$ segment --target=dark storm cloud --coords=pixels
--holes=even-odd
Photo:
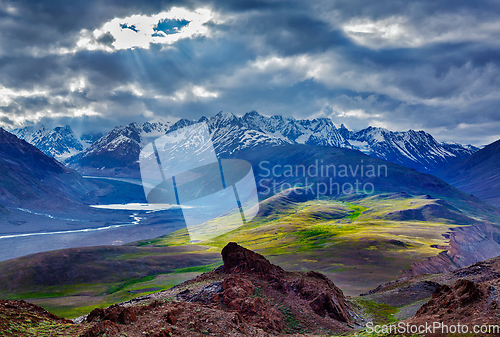
[[[66,2],[68,1],[0,1],[0,122],[6,125],[35,122],[51,125],[70,123],[81,135],[88,128],[110,128],[114,125],[162,117],[198,119],[202,115],[212,115],[223,109],[241,114],[253,109],[266,114],[292,115],[299,118],[330,116],[337,124],[344,123],[353,129],[374,125],[398,130],[423,128],[436,134],[440,140],[482,144],[500,137],[500,115],[497,108],[500,102],[500,48],[498,22],[500,3],[492,1],[369,1],[365,0],[307,1],[106,1]],[[93,32],[112,20],[137,15],[155,15],[173,7],[182,7],[193,11],[199,8],[211,8],[214,17],[206,24],[209,33],[179,40],[171,45],[155,42],[144,48],[114,49],[118,37],[108,32],[92,37]],[[82,38],[94,39],[93,44],[80,45]],[[485,130],[481,137],[476,136],[481,127]],[[135,23],[119,22],[130,27]]]
[[[257,36],[261,36],[268,46],[281,55],[293,55],[303,53],[311,53],[322,52],[329,49],[344,46],[351,46],[352,44],[342,32],[330,28],[328,23],[295,10],[286,9],[279,13],[268,12],[255,14],[251,16],[251,20],[242,25],[237,28],[239,33],[243,35]]]
[[[317,8],[327,12],[336,11],[340,12],[343,18],[368,17],[376,19],[385,18],[392,15],[407,15],[411,19],[418,21],[431,15],[442,13],[462,13],[467,12],[475,14],[479,18],[500,12],[500,6],[498,2],[494,0],[480,0],[472,2],[467,0],[457,0],[452,2],[444,0],[439,1],[431,0],[408,1],[404,0],[371,1],[361,0],[326,0],[317,2]]]
[[[16,88],[28,88],[51,80],[54,76],[58,77],[66,71],[64,66],[60,57],[52,55],[41,58],[35,58],[25,55],[17,57],[0,56],[0,71],[2,75],[0,78],[0,83],[7,87]]]

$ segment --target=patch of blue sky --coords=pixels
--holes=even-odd
[[[120,28],[125,29],[129,29],[135,32],[139,32],[138,31],[135,25],[129,25],[125,23],[126,24],[120,24]]]
[[[190,22],[190,21],[184,19],[180,20],[174,19],[165,19],[160,21],[154,29],[155,32],[153,36],[163,36],[162,32],[167,35],[171,34],[175,34],[179,32],[183,27],[187,26]]]

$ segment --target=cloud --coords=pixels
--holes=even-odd
[[[80,49],[97,50],[103,50],[108,52],[112,52],[116,50],[138,48],[149,49],[151,44],[165,44],[169,45],[174,43],[181,39],[190,38],[197,36],[209,36],[209,30],[205,23],[212,19],[212,14],[210,10],[205,8],[200,8],[193,11],[178,7],[174,7],[168,11],[152,15],[146,15],[138,14],[123,18],[115,18],[105,24],[101,27],[91,32],[85,29],[81,31],[76,50]]]
[[[479,144],[500,137],[499,128],[490,127],[499,123],[500,83],[499,6],[489,1],[466,2],[404,1],[331,0],[278,2],[263,0],[228,1],[224,0],[196,1],[103,1],[74,2],[41,0],[35,7],[31,1],[1,1],[0,13],[0,125],[11,126],[33,123],[57,124],[68,123],[82,132],[151,119],[197,118],[224,110],[242,114],[253,109],[268,115],[281,114],[301,118],[325,116],[356,130],[370,125],[386,127],[393,130],[424,129],[435,133],[439,140]]]
[[[500,24],[496,17],[482,19],[468,13],[452,14],[446,14],[430,15],[423,20],[412,22],[410,17],[400,16],[393,16],[377,20],[369,18],[354,18],[341,27],[347,35],[358,44],[373,49],[396,48],[415,48],[434,43],[451,43],[480,42],[488,44],[499,44],[497,37],[500,32]]]

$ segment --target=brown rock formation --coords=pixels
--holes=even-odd
[[[264,256],[244,248],[236,243],[230,242],[225,246],[221,252],[224,264],[222,268],[222,271],[227,274],[237,274],[250,273],[267,279],[283,274],[283,269],[270,263]]]

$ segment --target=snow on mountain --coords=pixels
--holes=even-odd
[[[83,175],[95,175],[104,176],[131,175],[136,170],[137,162],[141,147],[140,142],[139,129],[137,124],[133,123],[126,126],[122,126],[116,127],[106,135],[102,137],[85,150],[74,156],[68,158],[65,162],[69,167],[77,169]]]
[[[342,124],[339,128],[328,117],[309,120],[278,116],[265,117],[253,111],[240,117],[228,112],[221,112],[210,118],[202,117],[197,121],[181,119],[174,123],[148,122],[141,125],[135,123],[117,127],[64,162],[84,174],[113,175],[138,175],[138,156],[142,147],[158,137],[165,134],[199,122],[207,123],[216,152],[223,157],[232,157],[242,150],[262,146],[276,146],[286,144],[304,144],[314,146],[324,146],[356,149],[368,155],[386,160],[424,172],[428,172],[437,168],[446,166],[465,158],[479,149],[458,144],[439,143],[430,134],[420,131],[393,132],[386,129],[371,127],[358,131],[350,131]]]
[[[348,140],[352,147],[361,151],[371,156],[386,160],[424,172],[428,172],[438,167],[443,167],[467,157],[479,149],[469,145],[465,147],[459,144],[455,144],[439,143],[429,134],[423,131],[417,131],[411,130],[404,132],[394,132],[381,128],[369,127],[360,131],[348,133]]]
[[[85,150],[87,148],[100,138],[104,136],[102,133],[89,133],[81,136],[80,139]]]
[[[171,127],[171,123],[151,122],[146,122],[141,126],[140,135],[142,143],[140,144],[143,146],[155,139],[165,134]]]
[[[59,161],[63,161],[68,158],[79,153],[89,146],[88,141],[95,137],[94,135],[86,135],[86,138],[78,139],[69,125],[61,127],[57,127],[52,130],[48,129],[43,126],[38,128],[28,127],[11,131],[15,135],[33,145],[47,155],[53,157]]]
[[[254,148],[261,145],[275,146],[289,143],[289,141],[269,134],[262,131],[261,129],[251,128],[240,118],[231,113],[226,113],[220,112],[215,116],[208,119],[200,119],[200,121],[205,121],[208,125],[209,130],[212,135],[212,140],[216,152],[220,156],[224,157],[231,156],[244,149],[249,148]]]
[[[65,162],[69,167],[77,169],[82,175],[115,176],[131,176],[138,177],[138,159],[141,148],[153,140],[165,134],[173,126],[169,123],[153,122],[147,122],[142,125],[136,123],[132,123],[128,125],[116,127],[106,135],[100,138],[87,148],[79,153],[65,160]]]
[[[241,119],[248,128],[261,131],[272,137],[278,138],[287,143],[292,143],[327,146],[344,147],[349,147],[349,143],[343,138],[339,131],[331,120],[327,118],[323,118],[310,120],[297,120],[291,117],[274,116],[270,117],[266,117],[258,114],[255,110],[244,115]]]

